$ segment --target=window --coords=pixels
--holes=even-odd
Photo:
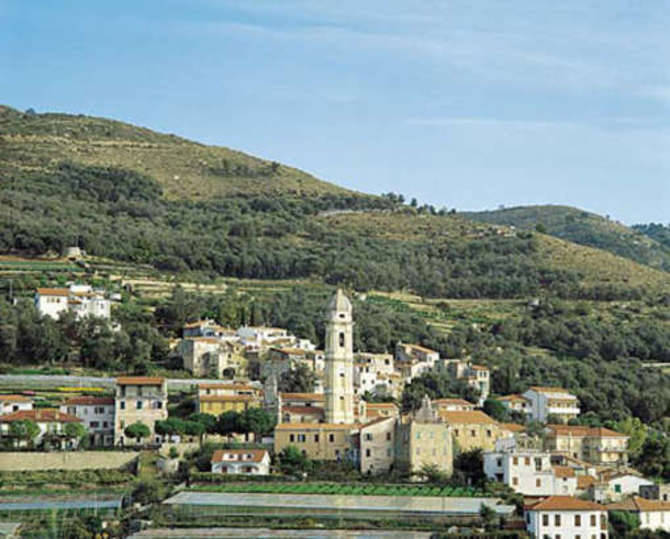
[[[415,436],[418,441],[421,437],[421,433],[420,432],[416,432],[416,436]]]
[[[459,429],[455,429],[454,432],[454,434],[457,438],[459,435]]]
[[[99,428],[99,422],[95,421],[93,421],[89,423],[90,428]]]
[[[94,409],[94,413],[97,414],[104,414],[105,410],[104,407],[95,407]]]
[[[514,486],[518,486],[518,479],[517,477],[513,477],[512,480],[512,485]]]
[[[319,434],[315,434],[314,437],[314,442],[317,443],[318,443],[320,439]]]
[[[590,518],[590,526],[594,527],[595,526],[597,525],[596,518],[596,516],[595,515],[591,515]]]
[[[476,432],[475,430],[471,430],[471,437],[476,437]]]
[[[331,443],[335,441],[334,433],[333,435],[332,433],[328,435],[328,439]]]
[[[545,526],[549,526],[549,515],[547,514],[543,514],[542,517],[542,525]]]
[[[339,345],[340,347],[344,347],[345,345],[345,334],[344,332],[340,332],[339,335]]]
[[[295,436],[294,434],[290,434],[289,437],[290,442],[295,442]]]
[[[536,487],[541,487],[541,480],[542,479],[538,478],[536,480]]]
[[[486,433],[487,437],[491,438],[490,437],[492,436],[492,431],[489,429],[487,429]]]
[[[513,457],[513,464],[514,466],[518,465],[518,457]]]
[[[560,514],[556,514],[554,517],[554,525],[556,526],[560,526],[561,524],[561,516]]]
[[[298,437],[298,442],[304,443],[306,440],[306,435],[304,434],[299,434]]]
[[[370,457],[371,455],[371,451],[370,449],[366,449],[365,454],[366,452],[366,457]]]
[[[120,409],[125,409],[125,401],[120,401]]]
[[[581,526],[581,515],[577,514],[576,514],[574,518],[575,523],[574,524],[576,527]]]
[[[143,401],[138,400],[136,403],[136,408],[139,410],[143,408]]]
[[[387,441],[391,441],[392,437],[392,433],[391,432],[387,432],[386,435],[386,439]]]
[[[503,464],[502,463],[502,458],[497,458],[496,465],[496,466],[500,468]]]
[[[530,464],[530,457],[525,457],[524,460],[524,465],[529,466]]]
[[[370,441],[372,441],[373,437],[372,433],[366,433],[365,436],[365,440]]]
[[[615,484],[614,489],[616,494],[617,493],[621,493],[621,485],[619,484]]]
[[[163,405],[162,401],[157,401],[156,404],[156,409],[162,409]]]

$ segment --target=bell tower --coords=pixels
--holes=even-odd
[[[353,362],[353,331],[352,306],[350,301],[340,288],[338,289],[328,304],[326,315],[325,348],[325,422],[332,423],[351,424],[355,421],[354,417]]]

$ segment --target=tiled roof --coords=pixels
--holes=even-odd
[[[69,289],[65,288],[37,288],[37,294],[45,296],[69,296]]]
[[[518,394],[513,394],[509,395],[495,398],[495,400],[506,402],[527,402],[527,399],[522,396]]]
[[[258,391],[259,389],[252,385],[247,384],[235,383],[202,383],[197,385],[199,389],[210,389],[233,390],[249,390]]]
[[[282,412],[287,412],[292,414],[313,415],[324,415],[324,409],[320,407],[304,406],[282,406]]]
[[[515,423],[501,423],[500,426],[504,429],[513,432],[524,432],[527,428],[523,425],[522,425]]]
[[[112,397],[110,397],[80,396],[82,397],[75,397],[68,399],[63,403],[66,405],[115,405],[115,399]]]
[[[627,437],[627,435],[613,431],[604,427],[590,427],[578,425],[573,425],[553,424],[546,427],[557,436],[566,436],[570,435],[574,437]]]
[[[35,410],[18,411],[7,415],[0,416],[0,422],[8,423],[25,420],[30,420],[39,423],[48,423],[52,422],[67,423],[81,422],[82,420],[69,414],[61,412],[57,409],[39,409]]]
[[[528,389],[540,393],[559,393],[570,394],[570,392],[562,388],[558,387],[550,387],[536,386],[532,386]]]
[[[133,377],[127,376],[129,377],[118,377],[115,382],[119,385],[162,385],[165,379],[161,377],[140,377],[142,376]]]
[[[215,450],[211,458],[211,462],[261,462],[268,453],[266,450],[254,449],[226,449],[222,450]],[[239,458],[245,455],[250,455],[252,458]],[[234,458],[227,458],[228,455],[234,456]]]
[[[570,478],[575,477],[575,472],[573,468],[566,466],[553,466],[552,468],[556,477],[561,478]]]
[[[479,411],[453,411],[439,410],[438,408],[438,413],[447,423],[454,424],[498,424],[498,422],[483,412]]]
[[[396,408],[398,408],[396,404],[389,402],[383,402],[381,403],[367,403],[366,406],[367,409],[390,408],[398,409]]]
[[[32,402],[32,399],[22,395],[11,394],[7,395],[0,395],[0,402]]]
[[[202,336],[196,337],[186,337],[183,341],[192,341],[202,343],[212,344],[219,345],[224,343],[220,339],[216,337]]]
[[[593,485],[597,482],[595,477],[588,475],[577,475],[577,489],[586,489]]]
[[[387,416],[383,416],[374,419],[368,422],[361,426],[361,430],[374,425],[388,420],[392,421],[396,421],[397,417]]]
[[[487,367],[478,365],[471,365],[471,368],[474,370],[486,371],[490,370]]]
[[[670,502],[655,500],[649,500],[638,496],[634,496],[630,498],[617,503],[611,503],[606,506],[608,510],[632,511],[637,512],[669,511],[670,511]]]
[[[543,500],[542,500],[531,506],[527,507],[527,510],[532,511],[536,511],[540,510],[545,511],[606,511],[605,507],[599,504],[570,496],[551,496]]]
[[[279,394],[283,400],[294,401],[302,400],[305,401],[325,401],[325,394],[319,393],[283,393],[283,392]]]
[[[279,353],[283,355],[297,355],[304,356],[307,354],[307,350],[301,349],[300,348],[284,347],[280,348],[274,347],[270,349],[275,352]]]
[[[198,398],[200,402],[248,402],[254,400],[254,397],[250,395],[200,395]]]
[[[474,407],[474,404],[466,400],[458,398],[441,398],[432,400],[432,404],[435,405],[446,404],[450,404],[465,405]]]
[[[275,430],[315,430],[313,429],[322,430],[352,430],[358,428],[359,424],[343,424],[321,423],[283,423],[276,426]]]
[[[406,344],[405,343],[401,344],[402,347],[406,347],[430,354],[434,354],[438,352],[436,351],[431,349],[417,344]]]

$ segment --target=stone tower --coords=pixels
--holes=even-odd
[[[353,353],[353,331],[352,308],[351,302],[339,288],[328,304],[326,315],[325,348],[325,421],[329,423],[354,424]]]

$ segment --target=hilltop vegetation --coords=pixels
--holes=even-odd
[[[657,296],[668,288],[670,276],[596,250],[580,247],[530,231],[512,232],[508,228],[475,223],[459,216],[405,205],[395,196],[370,196],[347,191],[280,164],[267,162],[222,148],[209,147],[109,120],[58,114],[24,114],[5,107],[0,110],[0,172],[2,179],[0,194],[0,252],[39,255],[61,252],[65,246],[77,244],[92,255],[138,264],[149,264],[162,271],[199,273],[201,280],[221,276],[260,279],[304,279],[329,284],[342,283],[358,290],[410,290],[427,297],[481,298],[514,298],[549,294],[567,298],[608,299]]]
[[[651,225],[629,227],[598,215],[575,208],[565,206],[546,205],[505,208],[500,210],[463,213],[468,217],[477,221],[500,225],[513,226],[523,230],[538,230],[568,241],[609,251],[615,254],[655,268],[670,271],[670,240],[662,241],[663,234],[652,232],[658,230]]]

